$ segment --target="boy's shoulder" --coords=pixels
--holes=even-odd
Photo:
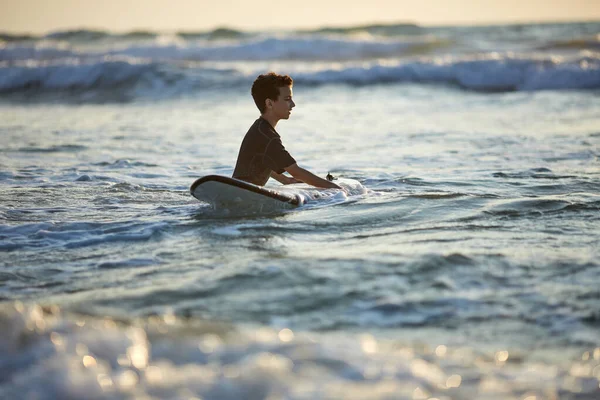
[[[247,135],[260,135],[270,139],[275,137],[276,138],[280,137],[273,127],[267,121],[262,118],[258,118],[253,124],[248,131]]]

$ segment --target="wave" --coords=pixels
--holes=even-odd
[[[394,36],[407,35],[422,34],[424,30],[421,26],[410,23],[398,23],[394,24],[373,24],[342,27],[324,27],[310,30],[298,31],[299,33],[320,34],[354,35],[360,33],[366,33],[379,36]]]
[[[62,224],[58,223],[32,223],[15,226],[0,225],[0,251],[10,251],[21,250],[29,248],[52,248],[61,247],[74,249],[114,242],[128,242],[145,241],[162,233],[167,227],[165,223],[141,223],[132,220],[131,222],[109,223],[75,222]]]
[[[413,54],[412,47],[418,52],[424,43],[435,49],[435,44],[421,41],[412,42],[400,41],[349,40],[329,38],[307,38],[264,38],[248,42],[221,45],[195,46],[185,46],[173,45],[162,47],[150,46],[133,46],[126,49],[114,52],[111,54],[139,57],[149,57],[153,59],[169,59],[211,61],[257,61],[280,60],[345,60],[383,58],[394,57]],[[439,43],[440,47],[444,47],[446,43]]]
[[[173,33],[168,33],[156,32],[145,30],[137,30],[124,33],[115,33],[107,31],[91,30],[84,29],[59,31],[54,32],[44,35],[26,35],[6,33],[0,32],[0,41],[9,42],[31,42],[49,40],[71,43],[93,43],[102,41],[107,42],[111,41],[117,43],[120,41],[151,40],[163,37],[174,37],[187,40],[196,40],[203,39],[211,41],[238,39],[255,36],[257,33],[246,32],[229,28],[221,27],[207,31],[180,31]]]
[[[53,43],[43,42],[28,44],[14,44],[6,46],[0,46],[0,61],[8,62],[21,61],[31,61],[52,60],[78,56],[77,52],[73,50],[68,46]]]
[[[141,64],[125,61],[101,61],[81,64],[77,63],[66,65],[41,65],[32,67],[18,66],[0,68],[0,92],[38,91],[42,92],[47,91],[82,90],[98,88],[107,89],[118,87],[122,88],[128,85],[137,83],[155,71],[155,66],[151,64]]]
[[[203,31],[165,33],[141,30],[124,33],[84,29],[53,32],[43,36],[0,34],[0,66],[13,66],[22,63],[34,64],[44,61],[61,61],[65,64],[73,63],[86,64],[105,57],[130,57],[157,62],[268,62],[272,61],[333,62],[388,60],[393,61],[418,57],[485,57],[490,54],[507,54],[512,51],[524,58],[532,58],[534,54],[543,55],[547,58],[570,56],[595,55],[600,51],[600,39],[596,36],[600,28],[599,23],[468,27],[423,27],[407,23],[383,25],[377,24],[342,27],[326,27],[309,30],[260,32],[251,32],[224,27]]]
[[[549,196],[532,199],[500,200],[493,203],[484,211],[485,214],[498,217],[511,218],[516,218],[539,217],[546,215],[550,215],[554,216],[574,212],[589,212],[587,211],[597,212],[600,208],[600,201],[592,199],[587,201],[583,199],[579,201],[567,200],[557,197]]]
[[[71,41],[86,41],[91,42],[106,39],[151,39],[171,34],[156,31],[138,30],[119,34],[107,31],[80,29],[82,30],[70,30],[53,32],[44,36],[44,38]],[[250,35],[250,33],[230,28],[220,27],[206,31],[178,31],[171,35],[186,39],[207,39],[211,40],[228,39],[235,39],[245,37]]]
[[[230,39],[234,39],[251,36],[251,33],[224,27],[220,27],[212,30],[193,32],[179,31],[172,34],[166,34],[158,31],[138,30],[122,33],[116,33],[108,31],[84,29],[57,31],[49,33],[45,35],[29,35],[13,34],[5,32],[0,32],[0,41],[9,42],[30,41],[51,39],[52,40],[72,42],[93,42],[110,39],[114,40],[151,39],[167,35],[173,35],[185,39],[207,39],[211,40]]]
[[[130,44],[123,46],[113,46],[109,49],[101,48],[94,51],[79,49],[75,46],[50,40],[33,43],[17,43],[0,46],[0,60],[13,63],[20,61],[39,61],[73,57],[80,59],[115,56],[132,57],[156,60],[187,61],[225,61],[316,60],[358,60],[395,57],[434,53],[439,49],[444,49],[452,44],[446,40],[439,40],[434,37],[421,37],[392,40],[352,39],[302,36],[272,37],[268,36],[241,41],[213,42],[206,36],[204,41],[190,42],[158,38],[152,41]]]
[[[544,45],[538,47],[539,50],[558,50],[562,49],[585,50],[591,50],[600,51],[600,35],[594,37],[584,38],[576,38],[565,40],[552,41]]]
[[[499,25],[423,27],[413,23],[405,22],[378,24],[362,24],[346,26],[325,26],[309,29],[298,29],[274,31],[246,31],[232,27],[222,26],[209,30],[166,32],[162,31],[140,30],[118,33],[104,30],[90,29],[75,29],[54,31],[44,35],[28,35],[0,32],[0,40],[11,41],[53,39],[69,41],[92,42],[108,39],[141,39],[158,37],[166,35],[174,35],[181,38],[196,39],[227,39],[248,37],[264,34],[282,33],[306,35],[329,35],[346,36],[369,35],[377,37],[391,37],[427,34],[440,34],[445,37],[451,36],[472,37],[488,40],[543,40],[549,38],[566,41],[579,37],[593,37],[597,35],[600,26],[600,22],[586,22],[509,24]]]
[[[509,54],[489,54],[475,57],[443,57],[391,63],[379,60],[368,64],[342,63],[333,68],[327,63],[305,67],[296,64],[290,72],[296,83],[312,86],[329,84],[370,85],[385,83],[419,83],[452,85],[468,90],[496,92],[580,89],[600,89],[600,54],[567,59],[536,57],[522,58]],[[104,57],[96,61],[74,60],[67,64],[42,62],[0,67],[0,94],[27,92],[31,94],[62,92],[80,93],[88,91],[117,90],[118,94],[130,96],[146,95],[169,96],[196,92],[207,89],[237,88],[250,85],[253,78],[263,70],[236,68],[237,64],[227,64],[223,67],[209,67],[202,63],[179,63],[152,61],[129,57]]]
[[[331,61],[393,59],[421,56],[431,57],[445,55],[452,57],[477,54],[502,53],[517,51],[526,56],[536,53],[562,56],[566,53],[580,55],[586,52],[597,53],[600,47],[598,38],[588,32],[591,27],[569,34],[560,30],[553,36],[538,38],[524,33],[522,38],[508,28],[499,31],[489,27],[479,31],[474,28],[428,29],[404,25],[370,25],[345,28],[322,28],[313,31],[253,33],[226,28],[219,28],[205,32],[177,32],[173,34],[160,34],[148,31],[139,31],[122,34],[85,30],[56,32],[34,40],[0,42],[0,62],[15,63],[21,61],[34,61],[53,60],[73,57],[79,59],[122,56],[149,59],[156,61],[287,61],[291,60],[310,61]]]
[[[29,146],[20,148],[16,151],[22,152],[29,153],[45,153],[68,152],[76,152],[88,149],[89,147],[75,144],[65,144],[63,145],[54,145],[47,147],[43,147]]]
[[[315,84],[332,83],[342,83],[360,85],[401,82],[434,83],[453,84],[465,89],[481,91],[519,91],[577,89],[600,89],[600,56],[581,57],[571,60],[562,60],[550,58],[521,58],[510,55],[489,54],[489,55],[461,58],[440,58],[402,63],[395,65],[378,64],[368,67],[351,67],[340,70],[331,70],[301,74],[295,79]]]
[[[45,38],[51,39],[62,40],[68,40],[89,41],[100,40],[112,36],[110,32],[106,31],[94,30],[81,29],[79,30],[73,30],[57,31],[46,35]]]
[[[38,39],[38,37],[32,35],[28,35],[12,34],[4,32],[0,32],[0,42],[5,41],[3,42],[24,41],[28,41]]]
[[[158,37],[169,33],[156,31],[138,30],[122,33],[117,33],[103,30],[87,29],[71,29],[51,32],[45,35],[29,35],[13,34],[6,32],[0,32],[0,39],[8,42],[47,39],[70,41],[91,42],[107,39],[145,39]],[[341,27],[323,27],[305,30],[295,30],[294,33],[317,35],[322,34],[355,35],[359,33],[366,33],[381,36],[393,36],[417,34],[422,33],[424,28],[410,23],[399,23],[395,24],[371,24]],[[237,39],[255,35],[260,32],[251,32],[233,28],[221,26],[210,30],[194,31],[176,31],[173,35],[186,39],[208,39],[212,40],[229,39]]]
[[[210,31],[196,32],[177,32],[176,35],[182,38],[187,39],[206,39],[210,40],[231,39],[238,39],[250,36],[250,34],[239,30],[229,28],[221,27]]]
[[[542,167],[540,168],[535,168],[528,170],[524,171],[512,172],[495,172],[491,175],[496,178],[519,179],[538,179],[557,180],[573,178],[577,178],[577,175],[555,175],[551,170],[547,168]]]

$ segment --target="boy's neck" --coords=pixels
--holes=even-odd
[[[273,128],[275,128],[279,119],[273,116],[268,114],[269,113],[265,113],[261,115],[261,118],[265,119]]]

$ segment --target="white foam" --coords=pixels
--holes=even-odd
[[[359,196],[367,193],[367,189],[356,180],[344,178],[340,178],[333,182],[337,184],[343,188],[343,190],[335,189],[324,189],[316,188],[312,186],[304,184],[295,184],[283,186],[279,186],[274,189],[291,194],[300,198],[303,208],[308,208],[328,206],[345,202],[350,198],[354,196]]]

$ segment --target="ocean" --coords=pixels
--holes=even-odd
[[[0,399],[295,399],[484,399],[488,400],[599,399],[600,389],[600,21],[587,23],[433,27],[404,24],[280,31],[139,32],[67,31],[38,36],[0,34]],[[290,211],[240,213],[218,211],[190,196],[189,187],[199,177],[211,174],[231,175],[242,137],[259,114],[249,93],[254,77],[269,70],[293,76],[295,108],[290,119],[277,124],[284,144],[300,165],[324,177],[327,173],[361,182],[366,191],[341,198],[315,200]]]

